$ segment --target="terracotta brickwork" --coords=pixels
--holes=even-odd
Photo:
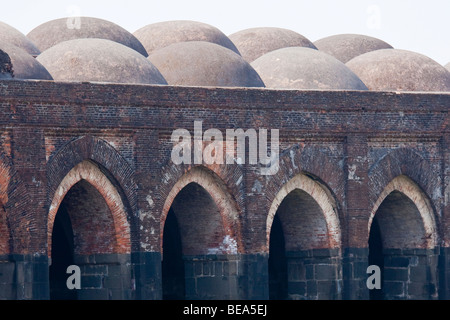
[[[67,210],[73,229],[75,254],[82,255],[87,264],[104,254],[129,255],[133,271],[127,277],[127,298],[161,298],[159,265],[146,265],[165,250],[163,236],[166,218],[172,208],[179,226],[182,250],[195,267],[202,260],[201,280],[194,270],[186,269],[195,285],[191,297],[212,297],[203,291],[212,286],[211,276],[228,274],[224,266],[237,266],[232,281],[242,281],[241,271],[248,277],[259,273],[249,267],[270,254],[270,234],[274,217],[278,213],[284,232],[285,247],[297,269],[312,268],[315,279],[290,272],[288,287],[307,285],[309,279],[315,283],[313,298],[363,298],[364,272],[354,266],[367,264],[366,252],[372,223],[375,217],[383,235],[385,248],[404,250],[402,254],[417,262],[412,249],[444,254],[449,246],[450,210],[449,93],[331,91],[313,91],[132,85],[7,80],[0,87],[0,124],[2,128],[0,166],[0,255],[34,255],[51,258],[53,224],[62,202]],[[261,175],[258,166],[246,162],[242,164],[175,164],[171,162],[172,132],[180,127],[193,133],[194,121],[203,121],[203,130],[215,128],[225,133],[227,129],[278,129],[280,136],[279,170],[273,175]],[[426,268],[442,270],[433,280],[436,290],[428,298],[445,297],[448,290],[445,257],[442,265],[430,258]],[[267,289],[255,289],[262,281],[245,280],[245,297],[267,297]],[[401,297],[425,296],[411,292],[416,279],[408,278]],[[215,254],[220,258],[222,270],[209,269],[218,262],[210,257]],[[290,297],[309,298],[307,293],[289,292]],[[227,290],[242,285],[219,284]],[[332,290],[332,296],[322,296],[324,290]],[[327,268],[319,267],[321,259],[327,262]],[[42,296],[33,298],[46,298],[47,292],[37,290]],[[148,276],[146,267],[155,270]]]

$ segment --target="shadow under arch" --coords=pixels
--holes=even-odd
[[[329,191],[321,184],[306,173],[298,173],[281,187],[271,204],[266,220],[267,246],[269,253],[269,298],[274,299],[337,299],[341,298],[342,278],[341,253],[341,228],[335,202]]]
[[[434,211],[427,196],[413,180],[405,175],[399,175],[390,181],[380,194],[369,216],[368,225],[369,263],[380,265],[381,275],[381,290],[370,290],[370,297],[374,299],[436,299],[438,294],[437,264],[438,260],[438,235]]]
[[[236,273],[239,255],[243,251],[240,234],[239,215],[236,204],[226,188],[224,183],[210,170],[201,166],[196,166],[187,171],[173,186],[166,198],[160,222],[163,284],[163,299],[228,299],[237,298],[239,294],[238,287],[231,285],[240,279]],[[174,288],[185,291],[181,295]]]
[[[73,245],[73,263],[82,266],[82,287],[77,293],[77,299],[130,299],[134,293],[132,287],[132,262],[132,251],[137,249],[139,245],[137,206],[137,186],[134,180],[134,171],[123,157],[111,146],[103,140],[89,136],[84,136],[68,142],[49,158],[47,166],[49,211],[47,219],[47,253],[50,263],[54,260],[52,249],[52,237],[55,230],[55,216],[64,217],[63,210],[67,211],[65,222],[58,225],[60,235],[73,235],[73,240],[67,241]],[[83,287],[83,277],[98,279],[91,287]],[[56,299],[59,294],[51,296]]]
[[[56,191],[49,209],[47,224],[47,230],[48,254],[50,263],[49,274],[50,299],[112,299],[115,293],[117,298],[124,297],[126,290],[118,291],[116,287],[117,283],[110,287],[111,280],[97,281],[95,285],[84,279],[92,278],[107,279],[114,274],[113,269],[127,269],[130,261],[131,246],[130,239],[130,229],[126,211],[116,188],[102,172],[96,164],[91,161],[85,160],[76,165],[62,180]],[[68,290],[65,281],[67,277],[65,273],[67,267],[73,264],[82,266],[81,283],[83,287],[75,292]],[[120,273],[120,282],[125,284],[124,289],[128,287],[127,283],[131,283],[131,272],[125,272]]]
[[[195,184],[199,186],[207,192],[217,207],[224,230],[224,235],[233,240],[236,244],[236,248],[232,249],[227,253],[237,253],[243,251],[241,235],[240,234],[239,212],[235,201],[227,190],[226,186],[214,172],[202,166],[197,166],[192,168],[179,178],[166,197],[160,219],[160,240],[161,252],[163,252],[163,245],[162,238],[166,218],[173,203],[178,194],[189,184]],[[209,248],[203,248],[207,250]]]
[[[52,243],[51,238],[54,221],[60,205],[68,192],[77,184],[82,183],[86,185],[83,189],[91,189],[88,191],[98,192],[105,201],[108,208],[113,219],[115,243],[113,248],[109,251],[116,253],[131,253],[130,233],[130,229],[128,220],[126,210],[121,197],[115,187],[96,165],[91,161],[86,160],[76,165],[63,179],[56,190],[49,209],[47,227],[47,235],[48,255],[51,256],[51,247]],[[84,180],[88,183],[83,183]]]

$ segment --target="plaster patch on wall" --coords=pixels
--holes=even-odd
[[[208,254],[237,254],[237,244],[236,240],[231,237],[230,235],[226,235],[223,239],[222,243],[219,247],[215,248],[208,248]]]
[[[148,194],[146,198],[147,203],[148,203],[150,208],[152,208],[154,206],[154,202],[150,194]]]
[[[295,155],[294,150],[290,150],[290,157],[292,165],[293,168],[297,169],[298,167],[295,163]]]
[[[262,190],[262,186],[260,182],[258,181],[260,180],[255,180],[255,181],[252,188],[252,192],[256,192],[260,193]]]
[[[348,180],[359,181],[360,183],[361,179],[360,177],[356,175],[356,165],[354,164],[352,165],[348,165]]]

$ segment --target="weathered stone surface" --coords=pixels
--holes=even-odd
[[[122,44],[135,50],[146,57],[148,55],[145,49],[139,41],[128,31],[116,24],[112,22],[102,19],[90,17],[68,17],[52,20],[44,23],[38,26],[29,32],[27,36],[39,49],[42,52],[52,47],[61,42],[75,39],[92,38],[107,39]]]
[[[450,71],[450,62],[446,64],[445,67],[446,69]]]
[[[149,55],[156,50],[163,48],[175,43],[191,41],[204,41],[214,43],[225,47],[239,54],[239,52],[233,42],[221,31],[215,27],[205,23],[195,21],[183,20],[177,20],[173,21],[167,21],[146,25],[133,33],[141,42],[143,44]]]
[[[316,47],[312,42],[302,35],[294,31],[288,29],[272,27],[261,27],[257,28],[251,28],[239,31],[228,36],[230,39],[236,45],[243,58],[250,63],[266,53],[279,49],[287,47],[306,47],[316,49]]]
[[[430,58],[421,54],[409,51],[397,49],[382,49],[363,54],[347,62],[346,65],[356,74],[357,74],[370,90],[393,91],[427,91],[450,92],[450,71],[446,69],[441,65]]]
[[[41,51],[37,47],[33,42],[18,30],[11,26],[5,23],[0,21],[0,41],[16,46],[24,50],[31,55],[35,56],[39,55]]]
[[[314,49],[298,47],[291,47],[276,50],[268,53],[255,60],[251,64],[261,77],[267,88],[290,89],[332,89],[355,90],[368,90],[363,82],[347,67],[341,62],[329,55]]]
[[[102,39],[76,39],[62,42],[52,47],[45,51],[36,58],[49,72],[55,81],[89,81],[143,84],[167,84],[164,78],[155,66],[142,55],[132,49],[113,41]]]
[[[207,86],[236,87],[264,87],[264,83],[254,69],[239,55],[229,49],[213,43],[202,41],[187,41],[173,44],[153,52],[148,58],[160,71],[170,85]]]
[[[48,80],[54,80],[49,73],[42,64],[37,61],[37,60],[24,50],[16,46],[0,41],[0,49],[8,54],[11,59],[11,61],[14,73],[14,78],[19,79],[25,79]]]
[[[381,49],[385,49],[392,48],[392,46],[385,42],[379,39],[365,35],[357,34],[340,34],[323,38],[313,42],[317,49],[333,56],[342,62],[345,63],[357,56],[369,52]]]

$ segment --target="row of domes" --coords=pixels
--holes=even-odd
[[[82,17],[57,19],[45,23],[35,28],[26,36],[9,25],[0,22],[0,49],[10,56],[15,78],[66,81],[76,81],[199,86],[248,87],[261,87],[287,89],[301,89],[411,91],[431,91],[450,92],[450,63],[444,67],[435,61],[418,53],[393,48],[384,41],[368,36],[352,34],[335,35],[313,42],[293,31],[280,28],[254,28],[243,30],[227,36],[215,27],[203,23],[191,21],[170,21],[150,24],[132,33],[111,22],[99,18]]]

